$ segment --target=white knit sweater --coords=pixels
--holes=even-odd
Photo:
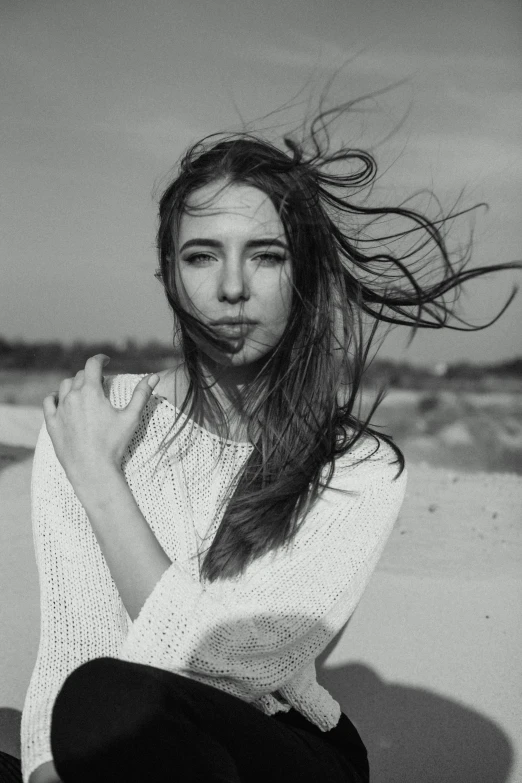
[[[316,680],[315,659],[350,618],[373,571],[397,517],[405,493],[406,471],[396,481],[397,466],[392,449],[382,441],[376,454],[360,464],[356,462],[376,449],[373,438],[358,443],[353,451],[337,460],[331,486],[350,490],[350,494],[326,490],[309,512],[296,538],[289,546],[256,560],[241,577],[211,583],[201,579],[198,553],[209,546],[223,514],[222,502],[252,450],[251,444],[225,441],[192,422],[186,426],[161,460],[155,459],[163,437],[172,427],[177,410],[167,400],[152,394],[122,462],[125,478],[144,516],[172,563],[151,592],[134,623],[127,613],[84,510],[57,459],[44,423],[36,446],[31,485],[32,521],[41,597],[41,635],[37,659],[24,704],[22,724],[22,766],[24,783],[37,766],[51,759],[50,723],[53,701],[68,674],[85,661],[104,656],[145,663],[206,683],[243,699],[270,715],[293,707],[325,732],[337,724],[341,707]],[[123,374],[103,380],[113,406],[125,408],[141,375]]]

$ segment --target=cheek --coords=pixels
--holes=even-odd
[[[283,333],[290,316],[291,304],[291,291],[278,289],[274,290],[271,297],[266,299],[264,308],[265,318],[265,323],[269,331],[275,338],[279,338]]]
[[[180,298],[184,306],[194,305],[198,307],[203,306],[208,298],[208,294],[207,290],[208,284],[208,280],[206,285],[204,276],[198,275],[188,272],[181,274],[178,272],[176,276],[177,287]]]
[[[293,291],[291,278],[286,275],[282,275],[278,283],[277,289],[274,293],[273,302],[281,316],[286,321],[289,317],[292,301],[292,297]]]

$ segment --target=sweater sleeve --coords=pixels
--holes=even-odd
[[[280,689],[317,656],[344,626],[354,611],[396,521],[405,492],[406,470],[397,479],[398,466],[392,463],[394,452],[382,441],[376,456],[357,464],[350,453],[337,460],[333,478],[307,515],[295,539],[288,546],[255,560],[240,578],[204,583],[196,582],[174,563],[165,572],[147,599],[129,632],[119,657],[176,672],[222,689],[249,702]]]
[[[44,422],[36,445],[31,478],[31,511],[34,547],[40,585],[40,638],[37,658],[24,703],[21,732],[22,770],[24,783],[36,767],[52,759],[50,740],[51,713],[55,697],[69,673],[88,659],[109,655],[116,656],[130,622],[83,509],[55,454],[53,445]]]

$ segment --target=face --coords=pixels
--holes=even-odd
[[[292,291],[290,258],[283,225],[272,202],[264,192],[246,185],[226,185],[218,181],[192,193],[187,205],[204,208],[182,216],[177,241],[175,265],[176,284],[183,306],[196,317],[213,328],[216,335],[227,340],[227,348],[222,352],[206,344],[199,348],[219,365],[240,367],[251,364],[263,358],[279,342],[289,317]],[[215,324],[216,321],[241,321],[235,325]]]

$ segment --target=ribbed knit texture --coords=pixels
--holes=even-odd
[[[316,680],[315,659],[350,618],[377,563],[400,510],[405,491],[406,471],[396,480],[397,467],[393,450],[382,440],[378,452],[364,462],[358,461],[375,450],[375,440],[366,437],[350,452],[337,460],[332,482],[309,512],[292,544],[256,560],[242,576],[211,583],[200,578],[200,564],[224,513],[223,500],[229,496],[252,449],[251,444],[226,441],[190,421],[164,455],[158,451],[178,412],[167,400],[152,394],[122,462],[125,478],[145,519],[172,562],[147,599],[134,623],[130,620],[84,510],[57,459],[44,423],[36,446],[31,485],[32,524],[41,595],[41,631],[39,651],[25,701],[22,722],[22,766],[24,783],[36,767],[51,759],[50,726],[53,701],[69,673],[84,662],[105,655],[167,669],[221,689],[248,702],[269,715],[293,707],[324,731],[336,726],[341,707]],[[113,406],[125,408],[141,375],[124,374],[103,380]],[[335,487],[350,490],[350,494],[332,491]]]

